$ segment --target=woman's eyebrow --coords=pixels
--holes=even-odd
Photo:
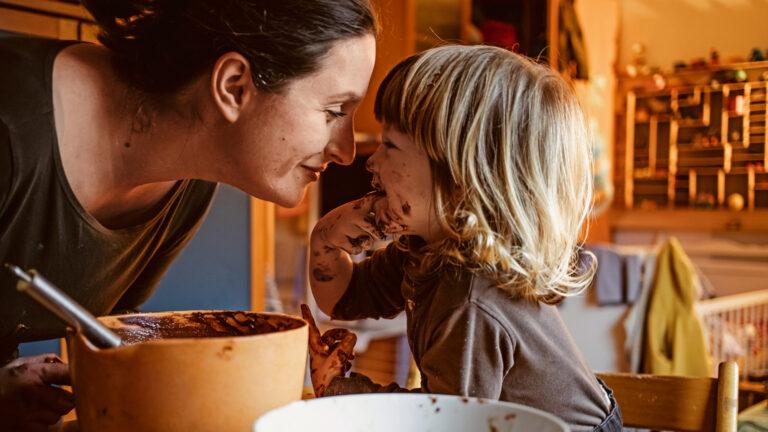
[[[362,98],[362,96],[356,93],[352,92],[346,92],[337,94],[328,97],[328,100],[336,101],[359,102]]]

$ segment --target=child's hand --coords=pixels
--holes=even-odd
[[[386,201],[382,195],[375,193],[370,193],[360,199],[345,204],[331,211],[318,222],[314,230],[314,235],[320,242],[320,246],[325,248],[340,249],[352,255],[356,255],[372,247],[374,240],[380,239],[389,234],[401,232],[405,227],[393,220],[388,214]]]
[[[310,242],[309,273],[313,294],[321,310],[331,316],[334,307],[345,291],[352,277],[353,263],[350,255],[356,255],[372,247],[375,240],[380,239],[391,233],[404,232],[407,228],[400,222],[390,217],[385,197],[380,193],[373,192],[360,199],[343,205],[331,211],[317,223],[312,233]]]
[[[318,328],[307,305],[301,304],[302,316],[309,324],[309,348],[311,377],[316,398],[323,396],[327,388],[334,379],[339,376],[344,376],[351,367],[351,361],[354,357],[353,351],[357,336],[349,330],[339,328],[328,330],[321,336]]]

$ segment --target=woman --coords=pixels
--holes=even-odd
[[[354,156],[352,115],[367,88],[374,62],[376,23],[367,0],[195,0],[83,0],[101,28],[100,40],[105,46],[16,38],[0,41],[0,101],[0,261],[37,269],[96,315],[137,307],[147,298],[170,263],[197,230],[212,199],[217,181],[230,184],[256,197],[285,206],[296,206],[309,183],[316,181],[329,162],[349,164]],[[15,290],[11,275],[0,274],[0,357],[5,365],[0,371],[0,430],[44,429],[71,408],[71,395],[52,385],[67,382],[67,367],[52,355],[14,360],[17,343],[62,336],[63,324]]]

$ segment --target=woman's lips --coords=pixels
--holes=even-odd
[[[302,165],[301,168],[302,168],[307,172],[308,178],[312,181],[318,181],[322,172],[325,170],[325,167],[314,167]]]

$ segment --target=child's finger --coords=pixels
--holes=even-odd
[[[309,308],[306,304],[301,304],[301,309],[302,317],[308,322],[309,332],[309,343],[310,347],[313,352],[322,353],[326,353],[326,348],[322,342],[321,335],[313,317]]]
[[[341,328],[334,328],[325,332],[322,337],[323,342],[327,345],[333,348],[347,336],[350,332],[349,330]]]
[[[372,212],[367,213],[364,219],[365,227],[370,228],[367,230],[374,234],[376,238],[383,239],[386,235],[383,230],[379,223],[375,211],[370,211]]]
[[[352,254],[358,254],[372,246],[372,240],[371,236],[366,233],[355,237],[347,235],[346,239]]]
[[[341,374],[346,373],[351,367],[351,361],[354,357],[354,347],[356,343],[356,335],[352,332],[347,332],[333,351],[340,362],[342,367]]]

